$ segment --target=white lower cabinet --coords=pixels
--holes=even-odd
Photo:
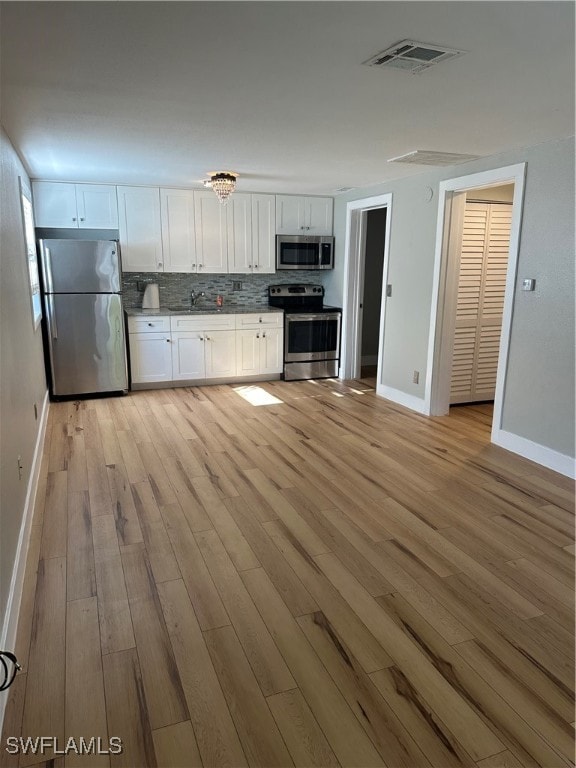
[[[202,331],[195,332],[177,332],[172,334],[172,380],[202,379],[206,377],[205,354],[205,338]]]
[[[129,316],[128,321],[132,383],[138,385],[201,380],[242,378],[254,376],[277,375],[283,371],[283,313],[275,313],[249,314],[177,315],[160,317],[155,315]]]
[[[169,334],[153,332],[145,333],[129,333],[132,384],[141,384],[170,381],[172,380],[172,352]]]
[[[242,314],[236,316],[237,341],[236,345],[237,359],[236,364],[238,376],[259,375],[272,375],[281,373],[283,369],[283,313],[278,313]]]
[[[236,376],[236,330],[230,330],[226,331],[220,330],[208,331],[205,338],[205,350],[206,378],[216,378]]]

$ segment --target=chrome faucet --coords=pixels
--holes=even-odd
[[[205,293],[206,292],[202,291],[198,293],[193,290],[192,289],[191,296],[191,306],[194,307],[199,299],[203,297],[205,297]]]

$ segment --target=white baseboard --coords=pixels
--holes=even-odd
[[[378,395],[417,412],[425,415],[429,415],[426,409],[426,404],[424,399],[404,392],[391,387],[378,385],[377,392]]]
[[[568,477],[575,478],[576,474],[576,460],[571,457],[512,433],[504,430],[495,430],[492,435],[492,442],[497,445]]]
[[[361,357],[361,365],[364,366],[377,365],[378,361],[378,355],[376,354],[374,355],[365,355]]]
[[[30,535],[39,477],[46,430],[49,407],[48,391],[44,399],[30,473],[14,563],[7,604],[0,639],[0,650],[14,650],[23,587]],[[7,691],[0,698],[0,731],[2,726],[7,696]]]

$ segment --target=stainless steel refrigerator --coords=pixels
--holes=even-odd
[[[116,241],[93,241],[45,239],[39,241],[43,289],[47,361],[50,372],[51,394],[56,397],[112,392],[126,392],[128,387],[124,322],[121,291],[121,267],[119,246]]]

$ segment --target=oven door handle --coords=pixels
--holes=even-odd
[[[340,319],[340,313],[329,313],[320,312],[312,314],[290,314],[286,315],[286,319],[288,322],[315,321],[320,319],[327,320],[336,320]]]

